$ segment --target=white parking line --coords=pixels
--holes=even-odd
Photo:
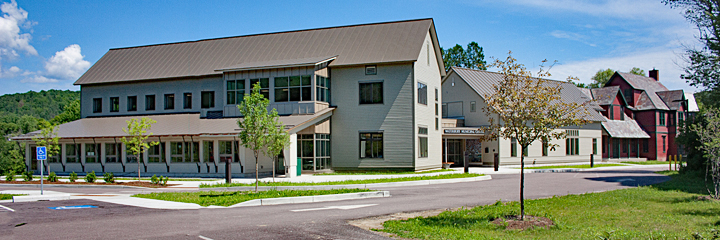
[[[8,207],[1,205],[0,206],[0,207],[10,211],[12,212],[16,211]]]
[[[200,238],[204,240],[213,240],[213,239],[206,237],[205,237],[201,235],[199,235],[199,239]]]

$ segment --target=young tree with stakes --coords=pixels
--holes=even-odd
[[[549,72],[543,69],[547,60],[544,60],[535,78],[522,64],[516,62],[509,51],[508,56],[504,61],[496,59],[491,66],[499,69],[503,79],[493,86],[493,93],[484,95],[487,105],[482,109],[490,117],[490,125],[484,128],[486,135],[482,140],[493,140],[499,138],[514,138],[521,147],[521,170],[520,191],[521,221],[525,217],[524,202],[524,167],[525,153],[529,145],[538,140],[549,144],[552,139],[560,139],[566,136],[565,131],[556,131],[561,127],[574,125],[578,127],[589,122],[582,118],[587,112],[585,105],[590,102],[580,103],[562,101],[561,96],[562,87],[560,82],[549,81],[541,78],[550,76]]]
[[[46,152],[48,159],[59,154],[60,150],[59,142],[59,138],[57,135],[58,128],[57,125],[51,123],[43,120],[38,124],[41,129],[41,133],[33,137],[33,139],[36,143],[37,146],[46,146]],[[48,163],[48,170],[47,168],[48,174],[50,171]]]
[[[239,137],[243,145],[252,150],[255,158],[255,172],[256,179],[255,192],[258,191],[259,178],[258,177],[258,159],[261,152],[268,156],[275,156],[281,151],[280,144],[284,146],[289,140],[288,136],[283,137],[279,135],[287,135],[281,122],[278,121],[278,112],[274,109],[268,113],[269,100],[264,97],[260,92],[260,84],[258,83],[253,86],[252,93],[244,96],[243,101],[238,107],[240,112],[243,116],[243,119],[238,119],[237,123],[240,129]]]
[[[140,157],[141,153],[146,152],[151,146],[155,146],[159,144],[159,142],[153,141],[149,142],[145,141],[154,133],[148,133],[151,127],[156,121],[152,119],[143,116],[140,120],[136,119],[132,119],[127,121],[127,128],[123,128],[123,130],[129,137],[122,137],[121,140],[126,146],[130,151],[131,153],[137,157],[138,169],[138,182],[141,177],[140,165],[142,160]]]

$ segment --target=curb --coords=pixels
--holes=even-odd
[[[44,201],[49,201],[66,200],[70,200],[70,194],[52,194],[50,195],[39,195],[17,196],[13,196],[13,200],[12,198],[13,203],[22,202]]]
[[[133,186],[113,185],[90,185],[70,184],[43,184],[44,188],[120,188],[151,189],[155,189],[153,188],[149,188]],[[40,184],[0,184],[0,187],[30,187],[41,188]]]
[[[264,186],[258,187],[258,190],[267,190],[271,189],[282,190],[325,190],[349,188],[366,188],[364,189],[383,187],[396,187],[415,186],[439,184],[469,182],[489,180],[492,179],[490,175],[486,175],[482,176],[469,178],[441,179],[437,180],[421,180],[415,181],[393,182],[383,183],[361,184],[337,185],[325,185],[303,186]],[[244,186],[242,187],[227,187],[205,188],[199,188],[202,190],[224,190],[241,191],[254,190],[255,186]]]
[[[239,203],[225,208],[245,207],[250,206],[284,205],[283,204],[310,203],[336,201],[349,200],[372,198],[391,197],[389,191],[377,191],[375,192],[369,192],[351,193],[327,195],[306,196],[277,198],[257,199]],[[216,206],[209,206],[206,208],[223,208]]]
[[[525,172],[528,173],[551,173],[574,172],[593,171],[600,170],[605,170],[622,169],[631,168],[629,167],[636,168],[654,168],[662,166],[668,167],[661,164],[656,165],[639,165],[617,166],[606,167],[588,168],[568,168],[546,169],[526,169]]]

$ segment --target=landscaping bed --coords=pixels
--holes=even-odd
[[[97,182],[93,183],[83,182],[62,182],[60,181],[56,182],[52,182],[45,180],[42,184],[51,185],[112,185],[131,186],[153,188],[158,188],[175,186],[180,184],[170,184],[164,185],[155,184],[148,182],[140,182],[136,181],[130,182],[121,182],[111,183]],[[0,180],[0,184],[35,184],[39,185],[41,180],[25,181],[10,181]]]
[[[208,206],[212,205],[219,206],[230,206],[239,203],[255,199],[290,197],[323,195],[338,194],[364,192],[370,192],[375,190],[363,189],[334,189],[332,190],[271,190],[255,192],[251,191],[211,191],[189,192],[165,192],[159,193],[137,194],[131,196],[133,197],[146,198],[151,199],[191,203],[195,203],[204,206]]]
[[[0,193],[0,200],[10,200],[14,197],[12,196],[23,196],[28,194],[6,194]]]
[[[405,220],[393,220],[384,222],[383,229],[377,229],[398,238],[426,239],[608,239],[712,239],[720,225],[720,201],[708,200],[702,174],[685,174],[679,175],[675,172],[660,172],[673,177],[670,181],[651,186],[577,195],[571,195],[525,201],[527,215],[535,216],[549,225],[533,227],[525,230],[513,230],[506,217],[519,215],[519,202],[510,202],[446,211],[434,216],[418,217]]]
[[[476,177],[483,176],[482,174],[468,173],[458,173],[454,174],[444,174],[433,176],[417,176],[411,177],[389,178],[354,180],[333,181],[323,182],[259,182],[258,186],[307,186],[330,185],[341,185],[364,184],[398,182],[428,180],[448,179]],[[238,187],[255,186],[255,182],[251,183],[230,183],[202,184],[198,187],[203,188],[228,187]]]

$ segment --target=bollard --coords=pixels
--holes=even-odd
[[[229,159],[225,161],[226,165],[225,171],[225,175],[226,183],[231,183],[231,159],[230,161]]]
[[[593,168],[594,166],[594,155],[592,154],[590,154],[590,167]]]
[[[498,171],[499,169],[499,155],[498,153],[494,153],[494,171]]]
[[[464,160],[464,173],[469,173],[469,162],[467,158],[465,159]]]
[[[669,166],[669,171],[672,171],[672,162],[670,158],[668,156],[667,162],[668,160]]]

